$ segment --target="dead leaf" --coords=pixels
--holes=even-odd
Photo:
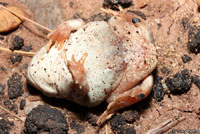
[[[16,28],[24,21],[23,18],[20,18],[16,16],[8,11],[4,9],[0,9],[0,31],[1,33],[6,32],[7,32]],[[11,7],[6,7],[11,10],[12,10],[12,11],[17,13],[23,16],[24,16],[24,12],[19,8],[18,7],[10,6]]]

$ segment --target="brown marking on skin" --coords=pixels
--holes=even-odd
[[[59,44],[58,50],[61,50],[62,49],[64,45],[64,41],[59,42],[60,46]]]
[[[46,57],[43,57],[39,60],[43,61],[45,58]]]
[[[79,61],[75,61],[74,54],[72,55],[71,60],[72,61],[67,61],[67,66],[69,70],[72,75],[73,79],[74,79],[75,83],[81,85],[81,83],[83,83],[85,75],[84,64],[85,61],[88,55],[87,53],[84,53],[80,60]],[[89,92],[89,89],[85,88],[80,88],[84,90],[84,92]]]

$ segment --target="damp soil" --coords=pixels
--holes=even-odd
[[[27,84],[26,77],[26,69],[32,57],[0,51],[0,97],[1,105],[19,117],[24,121],[20,121],[0,108],[0,131],[6,134],[23,133],[31,134],[48,133],[89,134],[93,133],[102,134],[110,134],[114,133],[119,134],[142,134],[170,119],[176,119],[181,116],[185,118],[177,124],[169,128],[165,133],[172,133],[179,130],[196,132],[200,133],[200,35],[200,13],[194,0],[150,0],[146,5],[141,8],[137,5],[137,0],[124,0],[71,0],[67,1],[63,0],[46,0],[37,5],[38,0],[34,0],[29,3],[25,0],[0,0],[0,4],[5,6],[14,5],[20,7],[25,13],[27,17],[40,23],[52,29],[56,28],[57,25],[63,21],[75,18],[82,18],[85,22],[102,20],[107,21],[111,17],[100,10],[101,6],[116,10],[116,5],[120,5],[127,10],[138,15],[148,23],[153,32],[158,56],[158,65],[153,73],[154,77],[154,85],[151,93],[147,98],[131,106],[118,111],[118,112],[100,128],[96,123],[98,117],[106,108],[107,104],[104,103],[94,108],[86,108],[63,99],[57,99],[44,96],[40,91]],[[39,28],[25,21],[24,23],[14,30],[8,33],[0,34],[0,46],[14,50],[19,50],[35,52],[39,50],[42,46],[48,43],[48,39],[46,38],[47,33]],[[40,4],[44,4],[41,9]]]

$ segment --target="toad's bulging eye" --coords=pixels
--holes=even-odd
[[[132,19],[132,23],[138,23],[142,21],[138,18],[133,17]]]

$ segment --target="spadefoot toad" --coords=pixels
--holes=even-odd
[[[53,32],[49,35],[50,39],[49,44],[40,49],[32,59],[28,67],[27,76],[29,82],[34,86],[49,96],[64,98],[87,107],[92,107],[98,105],[104,100],[108,102],[107,110],[99,117],[97,123],[100,124],[111,114],[122,108],[126,107],[143,99],[150,93],[153,85],[153,77],[151,73],[155,68],[157,64],[156,49],[155,47],[152,33],[144,21],[130,12],[106,10],[104,8],[104,11],[112,15],[111,19],[107,22],[103,21],[96,21],[85,24],[82,20],[70,20],[61,25]],[[56,44],[52,46],[53,42]]]

